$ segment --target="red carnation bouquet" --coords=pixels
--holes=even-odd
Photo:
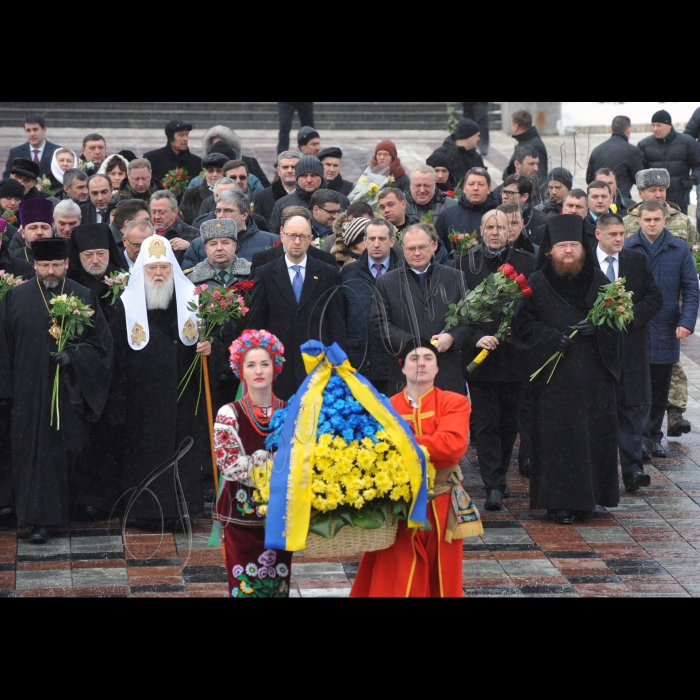
[[[624,286],[626,279],[620,278],[611,283],[601,286],[598,297],[593,307],[587,315],[587,319],[597,326],[601,326],[605,324],[618,331],[626,330],[627,324],[633,320],[634,316],[632,298],[633,292],[627,291]],[[549,383],[564,353],[558,351],[540,368],[530,376],[531,383],[551,362],[556,361],[547,381]],[[573,333],[568,337],[572,340],[578,331],[573,325]]]
[[[187,170],[180,168],[169,171],[162,181],[162,186],[173,193],[177,197],[186,190],[190,180]]]
[[[200,343],[210,341],[214,330],[231,319],[239,319],[248,312],[244,297],[233,288],[225,290],[216,287],[212,293],[208,285],[204,284],[194,288],[194,295],[199,297],[199,304],[192,300],[188,304],[188,310],[196,312]],[[195,412],[197,416],[202,387],[202,355],[198,353],[182,379],[178,385],[179,394],[177,400],[181,398],[198,366],[200,370],[199,383],[199,392]]]
[[[473,290],[469,291],[457,304],[451,304],[446,315],[445,332],[460,325],[475,325],[492,321],[495,314],[501,314],[501,321],[494,337],[500,342],[506,340],[516,305],[523,296],[530,296],[532,292],[524,275],[518,273],[512,265],[506,263],[487,278]],[[491,353],[484,348],[468,366],[467,371],[473,373]]]

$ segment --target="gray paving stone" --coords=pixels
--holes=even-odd
[[[328,588],[302,589],[300,592],[302,598],[348,598],[352,588],[348,587],[346,588]]]
[[[659,557],[664,555],[658,553],[666,550],[681,551],[686,551],[691,552],[696,551],[689,543],[681,541],[677,542],[662,541],[660,542],[653,541],[645,542],[639,542],[637,543],[654,556],[655,551]]]
[[[181,533],[175,535],[174,538],[179,552],[185,552],[189,549],[194,550],[203,550],[208,548],[208,543],[210,538],[210,534],[193,534],[191,541],[185,534]]]
[[[22,571],[17,572],[15,586],[18,589],[47,588],[70,588],[72,585],[71,572],[68,568],[58,570],[44,570]]]
[[[123,545],[121,536],[96,536],[92,537],[71,537],[70,542],[71,554],[109,552],[119,552],[123,551]]]
[[[656,510],[672,512],[683,511],[691,511],[700,510],[700,507],[691,498],[659,497],[649,497],[645,500]]]
[[[467,560],[463,562],[463,578],[506,578],[507,576],[504,569],[498,561]]]
[[[292,573],[293,579],[299,581],[305,579],[320,579],[329,580],[334,579],[347,580],[347,576],[341,563],[327,562],[329,563],[317,563],[293,564]]]
[[[508,544],[532,544],[533,542],[529,535],[523,530],[519,528],[486,528],[483,535],[481,535],[481,540],[485,545]]]
[[[689,598],[692,596],[688,593],[674,592],[672,593],[655,593],[643,594],[637,593],[636,596],[638,598]]]
[[[560,572],[553,566],[549,560],[533,560],[519,559],[517,560],[502,560],[500,563],[507,574],[513,577],[550,577],[561,576]]]
[[[618,519],[618,523],[622,528],[635,527],[648,527],[668,528],[671,523],[661,518],[657,518],[655,519],[640,518],[622,519]]]
[[[73,588],[86,587],[113,586],[125,586],[129,585],[128,577],[126,567],[122,568],[82,568],[73,570]]]
[[[621,527],[576,527],[577,532],[579,533],[586,543],[613,543],[634,542],[633,538]]]
[[[693,597],[700,597],[700,584],[687,584],[682,587]]]
[[[496,586],[492,587],[465,587],[464,592],[471,598],[509,598],[514,597],[523,598],[525,597],[521,590],[514,586]]]
[[[17,554],[21,556],[31,556],[39,558],[47,556],[66,555],[70,553],[70,538],[60,538],[50,539],[46,544],[38,545],[33,545],[25,540],[19,540],[18,545]]]
[[[655,557],[655,559],[668,573],[674,576],[679,575],[689,575],[700,574],[700,558],[679,558],[659,557]]]

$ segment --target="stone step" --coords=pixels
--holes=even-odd
[[[0,126],[18,126],[29,112],[40,112],[53,127],[70,127],[96,129],[101,127],[128,128],[160,128],[169,120],[176,117],[190,120],[198,128],[208,128],[220,123],[230,125],[237,129],[275,129],[278,125],[277,104],[273,102],[238,103],[230,102],[164,102],[142,103],[106,102],[100,103],[40,102],[6,102],[0,115]],[[445,129],[447,124],[447,102],[414,102],[320,102],[315,104],[315,121],[318,129],[368,129],[377,128],[406,129]],[[501,128],[500,103],[491,103],[490,120],[492,130]],[[457,115],[461,116],[461,103],[452,102]],[[298,128],[297,117],[293,129]]]

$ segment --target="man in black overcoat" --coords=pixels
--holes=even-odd
[[[597,221],[596,236],[598,240],[596,259],[601,269],[611,282],[621,277],[625,279],[624,288],[632,294],[634,318],[623,337],[623,357],[622,370],[616,391],[618,426],[618,441],[623,479],[627,492],[635,492],[641,487],[650,485],[650,476],[644,473],[642,437],[651,401],[651,386],[649,370],[648,335],[648,322],[657,315],[663,305],[663,294],[655,283],[648,257],[639,252],[624,248],[625,230],[623,219],[615,214],[602,214]]]
[[[112,368],[112,337],[95,295],[89,290],[66,278],[68,263],[67,242],[62,239],[45,238],[34,241],[36,278],[8,291],[0,307],[0,401],[11,404],[11,436],[17,522],[20,527],[33,527],[28,541],[33,544],[45,543],[50,535],[50,528],[67,526],[70,506],[85,504],[83,497],[87,484],[80,483],[90,422],[98,420],[105,406]],[[86,326],[79,337],[69,342],[63,351],[58,352],[56,336],[49,333],[52,323],[49,311],[52,297],[63,295],[76,295],[93,309],[92,326]],[[59,367],[58,416],[51,406],[57,367]]]
[[[257,269],[255,276],[248,317],[248,327],[257,330],[265,329],[276,335],[285,347],[284,369],[275,382],[275,395],[286,401],[295,393],[307,375],[299,347],[311,339],[319,340],[328,347],[335,342],[345,351],[346,345],[345,318],[342,296],[338,290],[332,290],[339,285],[337,266],[320,262],[308,254],[312,233],[309,221],[301,216],[293,216],[284,225],[282,238],[286,250],[284,256]]]
[[[565,354],[552,374],[553,363],[544,369],[532,383],[530,500],[532,509],[547,509],[560,524],[572,524],[573,518],[592,512],[596,506],[615,507],[619,501],[617,469],[617,416],[615,385],[620,375],[622,356],[622,334],[606,326],[597,327],[586,318],[598,297],[600,287],[610,281],[598,267],[581,218],[572,214],[549,218],[538,255],[536,270],[527,281],[533,293],[520,302],[512,321],[512,338],[524,374],[527,379],[559,351]],[[579,331],[571,340],[572,327]]]
[[[188,146],[189,138],[189,132],[193,129],[193,125],[183,120],[177,119],[167,123],[164,129],[169,142],[162,148],[147,152],[142,156],[151,163],[152,177],[160,182],[171,170],[182,168],[186,171],[190,180],[199,175],[202,169],[202,159],[190,151]]]
[[[405,263],[379,277],[376,284],[378,295],[373,304],[371,326],[374,336],[383,341],[389,353],[398,356],[409,342],[423,340],[432,341],[440,354],[440,371],[435,381],[435,386],[444,390],[465,394],[461,365],[461,349],[466,342],[467,332],[465,327],[458,327],[444,334],[445,318],[449,305],[456,303],[466,294],[467,288],[461,271],[433,262],[438,245],[426,225],[420,223],[408,227],[404,232],[402,246]],[[388,395],[392,396],[405,388],[405,376],[397,362],[389,362]]]
[[[486,510],[501,510],[507,487],[506,476],[518,429],[518,417],[523,395],[523,384],[512,345],[508,340],[500,341],[495,337],[502,319],[500,314],[495,314],[490,322],[465,326],[466,342],[462,350],[463,377],[468,381],[472,409],[470,423],[470,432],[477,449],[480,470],[487,495]],[[510,247],[508,239],[509,225],[508,217],[503,211],[492,210],[483,216],[480,231],[483,243],[461,256],[456,265],[465,275],[468,289],[474,289],[503,265],[510,264],[517,273],[529,278],[535,267],[535,255],[521,248]],[[467,372],[467,367],[483,350],[488,350],[490,354],[472,373]]]

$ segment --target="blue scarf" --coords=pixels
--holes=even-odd
[[[652,264],[660,253],[667,233],[666,229],[663,230],[661,235],[652,243],[649,241],[640,229],[640,237],[645,251],[649,257]]]

